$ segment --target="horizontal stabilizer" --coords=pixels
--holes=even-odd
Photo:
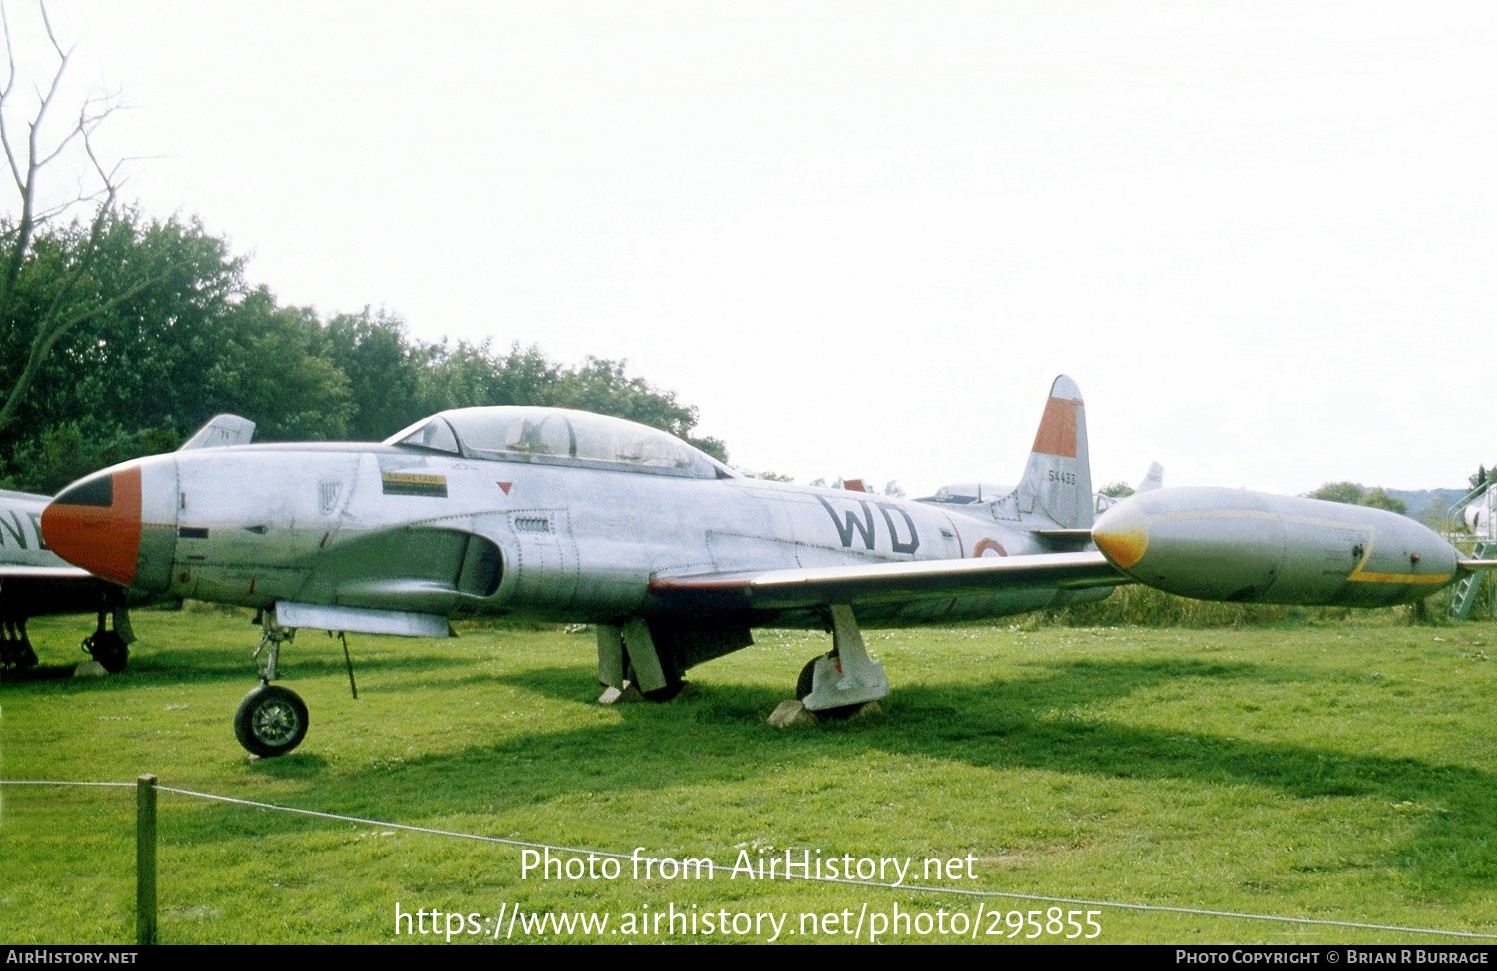
[[[1081,550],[1092,542],[1092,533],[1090,529],[1038,529],[1031,532],[1034,537],[1044,543],[1051,549],[1058,552]]]

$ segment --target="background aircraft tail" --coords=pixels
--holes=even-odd
[[[1163,467],[1157,462],[1152,462],[1149,467],[1144,477],[1135,488],[1134,492],[1139,493],[1153,491],[1163,487]]]
[[[240,416],[225,413],[215,416],[184,443],[177,451],[183,451],[214,447],[223,447],[250,444],[256,427],[256,423]]]
[[[1016,490],[1017,507],[1021,515],[1037,514],[1046,517],[1063,529],[1089,529],[1093,523],[1094,509],[1083,401],[1076,382],[1062,374],[1053,383],[1023,477]]]

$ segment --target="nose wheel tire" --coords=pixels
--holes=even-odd
[[[308,727],[308,713],[306,705],[298,695],[288,689],[263,683],[246,694],[240,703],[234,717],[235,734],[241,745],[251,753],[263,757],[273,757],[285,754],[296,748],[304,738]]]

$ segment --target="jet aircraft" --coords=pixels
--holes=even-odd
[[[84,639],[83,648],[111,672],[122,670],[131,636],[122,588],[99,580],[83,569],[67,563],[47,548],[40,533],[41,514],[52,497],[12,491],[0,491],[0,669],[29,669],[39,661],[27,633],[27,621],[33,616],[98,611],[98,630]],[[114,617],[114,630],[109,629],[105,619]]]
[[[129,619],[128,606],[143,599],[117,584],[100,580],[84,569],[67,563],[46,545],[41,529],[42,514],[51,497],[35,494],[0,490],[0,668],[30,669],[39,661],[25,629],[30,617],[62,614],[97,612],[97,629],[83,640],[82,648],[112,674],[124,670],[128,659],[128,645],[135,640]],[[255,424],[232,414],[215,416],[181,446],[182,450],[229,446],[250,441]]]
[[[1497,538],[1497,526],[1494,526],[1494,513],[1497,513],[1497,491],[1489,485],[1463,508],[1462,517],[1468,532],[1479,539],[1490,541]]]
[[[174,453],[124,463],[80,480],[58,495],[41,517],[46,542],[61,556],[130,591],[252,607],[260,615],[260,685],[247,693],[234,716],[236,736],[250,752],[269,757],[293,750],[307,733],[308,713],[299,696],[274,682],[280,649],[300,629],[446,637],[449,617],[486,614],[593,624],[605,701],[631,683],[654,701],[673,697],[690,667],[750,645],[755,626],[803,627],[830,631],[833,649],[805,664],[795,689],[805,708],[825,718],[843,715],[890,692],[882,667],[868,656],[859,629],[1000,616],[1105,597],[1114,585],[1135,580],[1220,599],[1373,604],[1416,599],[1453,580],[1463,566],[1448,543],[1415,522],[1378,510],[1224,490],[1154,490],[1118,503],[1095,527],[1083,401],[1075,382],[1062,375],[1052,385],[1023,477],[1006,496],[961,503],[907,500],[746,478],[669,434],[621,420],[565,409],[508,406],[446,410],[375,444],[264,445]]]

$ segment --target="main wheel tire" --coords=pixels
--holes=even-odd
[[[236,737],[242,746],[251,753],[263,757],[273,757],[285,754],[296,748],[305,737],[308,727],[308,712],[305,704],[299,696],[290,690],[277,686],[262,684],[246,694],[239,704],[234,717],[234,726]]]
[[[647,700],[658,703],[667,702],[673,700],[679,695],[686,685],[685,679],[667,670],[665,673],[667,682],[662,688],[647,690],[640,688],[640,694]],[[637,687],[640,683],[632,662],[629,658],[626,650],[624,654],[624,664],[625,678]]]
[[[814,688],[814,671],[816,662],[821,658],[817,657],[807,662],[800,672],[797,681],[795,692],[796,699],[803,702],[812,692]]]
[[[88,637],[84,643],[86,651],[109,673],[118,674],[125,670],[128,660],[128,646],[117,631],[102,630]]]
[[[686,681],[682,679],[675,679],[662,688],[645,691],[641,689],[641,695],[651,702],[662,703],[670,701],[676,698],[686,686]]]
[[[866,703],[856,703],[819,710],[805,709],[820,721],[837,721],[850,719],[861,711]],[[803,702],[814,691],[814,679],[815,665],[822,657],[816,657],[807,662],[797,678],[796,699]]]

